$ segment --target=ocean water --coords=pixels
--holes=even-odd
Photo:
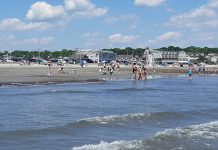
[[[8,86],[0,87],[0,150],[217,150],[218,146],[218,76],[194,76],[193,80],[189,81],[185,76],[154,76],[145,81],[121,80],[115,80],[97,83],[70,83],[53,85],[19,86]]]

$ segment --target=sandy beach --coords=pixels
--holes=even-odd
[[[51,75],[49,78],[48,73],[48,66],[46,65],[31,64],[30,66],[21,66],[18,64],[0,64],[0,85],[12,85],[35,84],[50,84],[54,83],[73,82],[94,82],[107,80],[112,79],[131,79],[132,75],[131,66],[121,66],[120,70],[119,71],[115,70],[113,74],[113,75],[110,76],[108,72],[106,75],[101,75],[99,72],[100,66],[97,66],[97,64],[90,64],[86,66],[82,67],[78,65],[65,65],[64,68],[64,73],[58,73],[57,71],[60,66],[53,65],[51,68]],[[187,70],[187,67],[155,67],[155,69],[147,67],[147,70],[148,74],[186,74]],[[206,69],[207,73],[213,73],[217,74],[218,72],[218,68],[217,67],[214,71],[214,67],[210,67]],[[73,67],[76,67],[76,75],[74,72]],[[198,73],[196,67],[194,73]]]
[[[61,73],[57,71],[60,66],[52,66],[51,69],[51,75],[49,78],[48,73],[48,66],[44,65],[36,65],[36,64],[28,66],[21,66],[17,64],[0,64],[0,85],[5,85],[36,84],[50,84],[54,83],[73,82],[93,82],[102,81],[108,78],[131,78],[131,73],[129,69],[130,68],[124,68],[118,72],[119,71],[115,71],[113,75],[111,77],[109,74],[105,75],[101,75],[99,72],[100,67],[96,65],[91,65],[82,67],[78,65],[74,65],[75,68],[76,66],[76,74],[75,74],[73,69],[73,65],[68,65],[64,66],[64,73]]]

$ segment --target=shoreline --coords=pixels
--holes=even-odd
[[[54,84],[71,83],[75,83],[98,82],[103,82],[107,81],[106,79],[132,79],[132,70],[130,66],[122,66],[118,72],[116,69],[112,75],[106,74],[108,75],[102,75],[98,72],[101,66],[97,66],[96,64],[92,64],[87,66],[82,67],[78,65],[68,65],[64,66],[64,73],[58,73],[57,70],[60,66],[51,66],[51,77],[48,76],[48,65],[38,65],[34,64],[29,66],[21,66],[17,64],[0,64],[0,86],[14,86],[37,85],[47,85]],[[148,75],[177,75],[182,74],[187,75],[187,67],[155,67],[155,70],[151,67],[147,67],[147,71]],[[213,67],[209,67],[211,68],[206,69],[206,75],[213,74],[218,74],[218,66],[215,71]],[[199,74],[197,68],[193,71],[194,75]],[[74,72],[73,67],[76,67],[76,75]]]

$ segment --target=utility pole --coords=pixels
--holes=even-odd
[[[40,49],[38,49],[39,53],[39,59],[41,59],[40,53]]]

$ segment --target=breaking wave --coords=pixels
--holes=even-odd
[[[172,119],[178,119],[185,116],[184,115],[183,113],[173,112],[154,112],[152,113],[138,113],[132,114],[118,115],[114,115],[99,117],[86,118],[84,119],[78,120],[74,122],[66,124],[62,126],[44,128],[34,129],[17,130],[13,131],[4,131],[0,132],[0,138],[6,136],[26,136],[35,134],[39,135],[38,134],[42,135],[50,133],[56,133],[65,132],[69,130],[72,130],[72,128],[84,128],[90,126],[94,126],[115,125],[120,126],[130,123],[138,122],[155,121],[162,120],[167,119],[165,120]]]
[[[196,149],[200,150],[209,149],[215,150],[217,148],[218,144],[218,121],[214,121],[216,122],[212,122],[198,125],[193,125],[182,128],[169,129],[156,133],[154,137],[150,139],[139,140],[129,141],[114,141],[110,143],[108,142],[101,141],[100,144],[94,145],[84,145],[80,147],[73,147],[72,150],[107,150],[111,149],[116,150],[144,150],[144,149],[148,150],[159,149],[163,150],[186,149]]]
[[[135,149],[140,148],[142,143],[139,141],[115,141],[110,143],[102,141],[101,140],[100,144],[96,145],[86,145],[79,147],[75,147],[71,150],[118,150],[123,149],[121,150],[126,149]]]
[[[200,137],[208,139],[213,139],[218,138],[218,121],[214,121],[216,122],[212,122],[198,125],[194,125],[183,128],[169,129],[167,129],[161,132],[159,132],[154,136],[160,139],[168,137],[185,137],[189,138],[196,137]]]
[[[186,114],[185,113],[173,112],[155,112],[151,113],[138,113],[132,114],[116,115],[112,115],[100,117],[95,117],[82,119],[75,123],[71,123],[67,125],[80,125],[97,124],[101,125],[108,124],[117,124],[119,125],[123,123],[130,122],[136,122],[151,121],[155,121],[162,120],[167,119],[165,120],[172,119],[177,119],[185,117]],[[191,114],[187,112],[188,116],[189,115]]]

